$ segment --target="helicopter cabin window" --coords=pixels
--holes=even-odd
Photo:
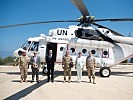
[[[91,50],[91,53],[94,54],[97,52],[95,50]]]
[[[85,49],[83,49],[82,52],[84,54],[88,51]]]
[[[108,51],[104,51],[103,54],[106,55],[108,54]]]
[[[64,48],[62,47],[60,47],[60,51],[63,51]]]
[[[70,49],[73,54],[75,52],[75,48],[72,48]]]
[[[33,42],[33,43],[30,50],[33,51],[38,51],[39,42]]]
[[[103,52],[102,55],[103,58],[108,58],[109,56],[109,51],[105,50],[101,51]]]

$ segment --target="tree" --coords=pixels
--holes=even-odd
[[[9,56],[3,59],[0,57],[0,65],[12,65],[12,64],[14,61],[14,57]]]
[[[3,59],[0,57],[0,65],[4,65]]]
[[[14,60],[14,58],[10,56],[9,56],[5,58],[4,61],[6,65],[11,65]]]

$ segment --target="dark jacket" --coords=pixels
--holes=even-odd
[[[46,57],[47,68],[53,68],[54,66],[55,60],[56,62],[54,55],[52,55],[51,59],[48,54]]]

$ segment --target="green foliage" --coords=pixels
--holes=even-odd
[[[5,58],[4,59],[0,57],[0,65],[12,65],[14,61],[15,58],[10,56],[9,56]]]
[[[0,56],[0,65],[3,65],[4,63],[2,58]]]

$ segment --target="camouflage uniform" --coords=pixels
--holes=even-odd
[[[29,58],[26,56],[21,56],[19,60],[19,65],[21,78],[21,81],[26,81],[27,76],[28,72],[28,64]]]
[[[64,56],[63,59],[63,63],[64,67],[63,65],[64,73],[64,81],[66,81],[66,75],[68,71],[68,76],[69,76],[68,80],[70,83],[71,77],[71,67],[69,66],[70,62],[71,60],[72,62],[72,58],[69,56]]]
[[[93,83],[95,83],[95,69],[96,65],[95,67],[96,63],[95,58],[92,56],[88,56],[86,59],[86,68],[88,73],[88,77],[89,77],[91,83],[91,75],[93,79]]]

